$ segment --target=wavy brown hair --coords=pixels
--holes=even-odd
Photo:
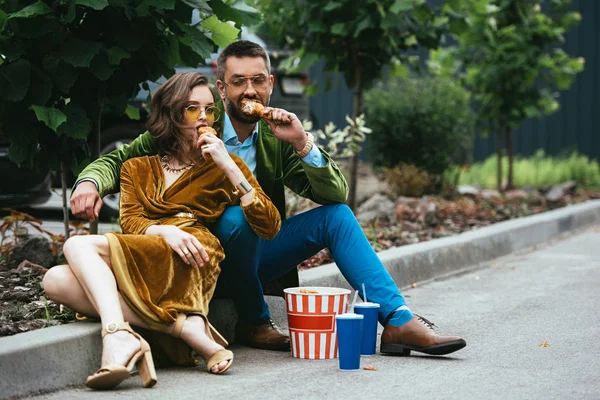
[[[190,91],[197,86],[205,86],[210,89],[214,99],[214,93],[210,87],[207,77],[198,72],[184,72],[175,74],[159,87],[152,97],[151,110],[151,115],[146,125],[151,134],[161,156],[165,155],[177,158],[183,154],[189,154],[193,146],[188,136],[182,133],[182,129],[186,127],[183,123],[184,109],[189,103]]]

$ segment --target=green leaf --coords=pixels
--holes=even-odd
[[[185,46],[188,46],[204,60],[210,58],[214,50],[214,46],[202,31],[200,31],[197,27],[185,26],[183,29],[186,36],[178,39],[183,46],[180,47],[180,54],[187,64],[195,68],[196,64],[195,62],[193,65],[189,64],[189,56],[186,51]]]
[[[67,117],[67,121],[58,127],[57,134],[60,136],[66,136],[75,139],[87,139],[91,131],[91,121],[89,120],[85,111],[82,106],[70,103],[65,107],[64,111]]]
[[[321,33],[327,32],[327,27],[323,22],[314,20],[311,20],[308,25],[308,28],[310,32]]]
[[[40,0],[35,3],[23,8],[17,12],[9,14],[7,19],[14,18],[28,18],[38,16],[45,15],[51,12],[51,9],[42,1]]]
[[[47,107],[32,105],[31,108],[35,113],[37,119],[45,123],[45,125],[52,129],[52,130],[56,132],[58,127],[62,124],[67,120],[67,116],[61,111],[53,107]]]
[[[221,21],[214,15],[206,19],[201,22],[201,26],[208,30],[212,33],[212,39],[215,44],[222,48],[226,47],[228,45],[237,39],[240,32],[239,29],[227,23]]]
[[[0,68],[0,97],[8,101],[20,101],[24,99],[30,86],[31,65],[28,61],[21,59],[14,62],[3,64]]]
[[[408,11],[412,9],[414,5],[414,1],[412,0],[395,0],[393,5],[391,6],[389,10],[393,13],[397,14],[400,12],[404,12]]]
[[[180,57],[179,52],[179,42],[174,35],[168,35],[165,39],[164,43],[159,46],[157,46],[156,53],[159,59],[163,61],[167,65],[171,66],[176,65],[179,61]]]
[[[125,111],[125,113],[130,119],[135,120],[140,120],[140,109],[136,107],[129,105],[128,105]]]
[[[4,23],[8,16],[7,12],[6,14],[1,8],[0,10],[0,27],[4,25]],[[2,30],[3,29],[0,29],[0,33]]]
[[[331,11],[339,8],[342,7],[342,4],[338,2],[334,1],[329,1],[323,9],[325,12]]]
[[[107,58],[108,56],[108,61],[110,65],[119,65],[122,59],[126,59],[131,57],[131,54],[123,49],[119,47],[113,47],[107,50],[106,49]]]
[[[102,10],[107,7],[109,6],[109,4],[107,0],[77,0],[74,2],[78,5],[79,5],[91,8],[98,11]]]
[[[150,7],[161,10],[174,10],[175,8],[175,0],[145,0],[143,3],[149,7]]]
[[[61,56],[65,62],[76,67],[89,67],[91,62],[95,55],[99,53],[101,48],[101,43],[86,41],[72,37],[66,41],[61,51]]]
[[[363,19],[358,23],[356,28],[354,32],[354,37],[357,38],[363,30],[373,27],[373,25],[372,20],[370,16],[367,16],[367,17]]]
[[[219,19],[225,21],[234,21],[238,25],[243,25],[243,19],[242,14],[238,11],[234,9],[220,0],[211,0],[210,5],[213,11],[215,16]]]
[[[347,25],[344,23],[336,23],[331,26],[331,33],[335,35],[338,35],[343,36],[347,35]]]
[[[30,104],[44,105],[51,98],[53,86],[52,81],[48,75],[41,70],[35,67],[32,67],[31,74],[31,82],[29,90],[26,99],[27,103]]]
[[[96,76],[99,80],[103,81],[107,81],[113,74],[117,67],[109,65],[107,57],[105,54],[101,54],[96,57],[95,56],[90,65],[90,70],[94,76]]]
[[[257,9],[250,6],[243,0],[235,0],[231,5],[232,8],[236,10],[242,15],[243,19],[242,26],[252,26],[260,24],[261,20],[261,14]]]
[[[212,9],[211,8],[206,0],[183,0],[183,4],[184,3],[195,9],[208,13],[212,13]]]
[[[79,76],[79,71],[72,66],[64,62],[60,62],[54,69],[49,70],[53,80],[54,84],[64,95],[68,95],[69,91],[73,86]]]

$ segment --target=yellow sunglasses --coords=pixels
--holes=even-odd
[[[194,121],[198,119],[201,115],[203,111],[207,120],[216,121],[219,119],[219,113],[216,107],[212,106],[204,107],[197,105],[192,104],[184,108],[184,115],[186,119]]]

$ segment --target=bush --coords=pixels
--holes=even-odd
[[[543,187],[558,184],[571,180],[586,188],[600,188],[600,166],[597,162],[575,152],[568,156],[556,157],[547,157],[543,150],[538,150],[535,155],[529,158],[515,158],[513,166],[514,170],[514,185],[519,186],[531,185],[537,187]],[[460,184],[476,184],[486,187],[496,187],[496,155],[492,155],[483,162],[474,164],[461,172],[459,180]],[[508,159],[503,157],[503,165],[504,179],[506,179]],[[447,174],[455,173],[457,169],[450,169]]]
[[[444,77],[413,77],[405,79],[396,79],[383,82],[365,94],[365,112],[367,124],[373,131],[369,140],[374,166],[394,167],[403,163],[410,164],[431,174],[439,176],[452,165],[463,164],[468,161],[473,146],[475,117],[469,105],[469,93],[456,82]]]
[[[384,173],[385,179],[395,197],[403,196],[416,197],[420,197],[430,190],[432,182],[427,172],[421,171],[415,166],[406,164],[402,164],[392,168],[384,168]]]

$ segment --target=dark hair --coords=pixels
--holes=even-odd
[[[266,64],[267,70],[270,75],[270,59],[264,48],[257,43],[245,40],[240,40],[232,43],[223,49],[223,50],[219,55],[217,61],[217,79],[224,81],[225,71],[225,65],[228,58],[233,57],[262,57]]]
[[[176,158],[181,154],[188,154],[191,148],[191,144],[188,138],[180,133],[185,126],[182,122],[183,120],[183,110],[188,104],[190,93],[193,88],[197,86],[205,86],[210,89],[209,83],[207,77],[198,72],[184,72],[175,74],[160,86],[152,97],[151,112],[150,117],[146,125],[151,134],[154,141],[157,146],[160,155],[167,155]]]

